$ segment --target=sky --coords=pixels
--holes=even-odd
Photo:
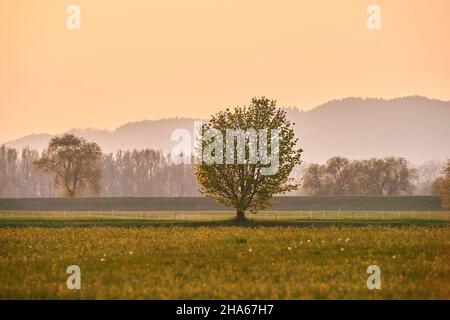
[[[333,99],[351,96],[390,98],[411,95],[419,95],[450,101],[450,0],[310,0],[115,0],[0,0],[0,143],[32,133],[60,133],[73,128],[88,128],[113,129],[127,122],[172,117],[205,117],[223,108],[248,103],[253,96],[265,96],[276,100],[283,106],[293,106],[306,110]],[[367,29],[367,7],[375,3],[381,10],[381,30]],[[66,25],[69,15],[66,11],[70,4],[78,5],[81,11],[80,30],[69,30]]]

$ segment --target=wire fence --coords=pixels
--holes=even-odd
[[[118,211],[112,210],[110,211],[0,211],[0,220],[11,219],[41,219],[54,220],[69,219],[73,220],[78,219],[113,220],[146,220],[179,221],[215,221],[231,219],[237,215],[232,211]],[[258,220],[403,220],[407,219],[422,220],[449,220],[450,216],[450,211],[386,211],[382,210],[376,211],[311,210],[309,211],[265,211],[254,214],[250,213],[246,214],[247,218]]]

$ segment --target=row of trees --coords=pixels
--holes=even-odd
[[[439,194],[440,184],[443,180],[442,167],[437,171],[435,165],[427,164],[428,171],[422,166],[413,169],[403,158],[374,159],[358,161],[351,161],[345,158],[336,157],[329,160],[326,165],[312,164],[305,167],[302,172],[297,173],[303,176],[301,191],[303,195],[347,195],[368,194],[377,195],[406,194],[410,193]],[[143,150],[119,151],[115,154],[106,154],[101,156],[100,164],[101,170],[101,178],[98,189],[94,192],[103,196],[189,196],[200,195],[197,191],[198,185],[195,180],[192,165],[174,165],[161,152],[149,149]],[[23,149],[20,155],[17,150],[1,146],[0,151],[0,197],[53,197],[63,194],[70,195],[71,191],[57,190],[50,175],[34,168],[33,163],[41,159],[39,154],[36,150]]]
[[[34,162],[39,159],[40,155],[36,150],[23,149],[20,154],[14,149],[8,148],[3,145],[0,148],[0,197],[53,197],[57,195],[53,182],[50,176],[44,172],[36,171],[33,165]]]
[[[365,160],[352,160],[342,157],[333,157],[327,161],[325,165],[315,164],[310,164],[304,169],[303,176],[303,193],[307,195],[388,195],[411,194],[415,188],[414,182],[418,179],[418,170],[410,165],[406,159],[399,157],[390,157],[382,159],[376,158]]]
[[[111,154],[104,155],[101,162],[102,178],[102,195],[109,196],[142,196],[146,197],[151,196],[185,197],[199,195],[198,190],[198,185],[195,180],[193,169],[192,165],[182,164],[175,164],[171,162],[168,156],[164,156],[162,152],[149,149],[144,150],[124,151],[118,151],[115,155]]]
[[[310,164],[295,172],[296,178],[303,177],[300,189],[302,195],[386,195],[415,193],[440,195],[441,183],[444,181],[443,164],[439,162],[428,162],[416,168],[412,166],[403,158],[374,159],[353,161],[340,157],[333,157],[325,165]],[[177,165],[170,162],[169,158],[159,151],[144,149],[145,150],[119,151],[114,154],[102,154],[99,159],[101,176],[97,173],[98,182],[97,187],[84,190],[85,194],[98,194],[105,196],[193,196],[198,195],[198,184],[195,180],[193,167],[189,165]],[[75,195],[73,191],[55,187],[54,178],[43,170],[36,170],[34,163],[44,164],[46,160],[35,150],[23,149],[20,154],[14,149],[0,146],[0,197],[52,197],[71,194]]]
[[[52,155],[55,151],[46,151],[41,155],[35,150],[24,149],[20,154],[14,149],[0,146],[0,197],[31,197],[86,196],[99,195],[107,197],[112,196],[189,196],[200,195],[197,191],[198,187],[193,174],[193,169],[191,165],[174,164],[159,151],[149,149],[129,151],[119,151],[115,154],[98,154],[94,152],[92,157],[81,162],[75,159],[82,154],[79,150],[66,151],[67,159],[58,163]],[[76,163],[84,165],[78,167]],[[57,171],[50,171],[52,167]]]

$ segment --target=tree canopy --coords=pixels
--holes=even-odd
[[[100,189],[101,171],[100,163],[102,155],[101,149],[97,144],[78,137],[72,134],[63,134],[65,135],[53,137],[50,141],[48,147],[43,153],[42,157],[34,162],[35,167],[39,170],[43,170],[53,177],[55,185],[61,189],[64,196],[72,197],[79,196],[88,191],[95,195],[99,193]]]
[[[409,165],[406,159],[399,157],[388,157],[383,159],[375,158],[364,160],[357,160],[351,161],[343,157],[333,157],[327,161],[325,165],[315,164],[311,164],[304,169],[303,176],[303,185],[304,193],[308,195],[385,195],[408,194],[412,192],[414,187],[412,182],[416,176],[416,169]]]
[[[245,220],[245,210],[255,211],[269,207],[273,195],[297,189],[300,184],[290,177],[293,169],[301,163],[301,149],[297,147],[298,140],[294,135],[293,124],[286,119],[286,112],[276,107],[276,101],[263,98],[252,98],[250,105],[221,111],[211,117],[208,123],[204,124],[201,129],[202,137],[198,153],[202,153],[203,157],[195,166],[195,175],[201,186],[201,192],[223,205],[235,208],[237,212],[237,221]],[[220,157],[225,154],[227,159],[223,162]],[[224,142],[217,141],[227,136]]]

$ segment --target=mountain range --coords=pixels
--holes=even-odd
[[[387,100],[370,98],[349,98],[333,100],[307,111],[301,111],[292,107],[286,108],[288,118],[295,123],[295,129],[305,161],[322,163],[332,156],[339,155],[354,159],[391,156],[402,156],[416,164],[433,159],[444,160],[450,157],[450,101],[441,101],[419,96],[410,96]],[[185,128],[192,132],[195,119],[181,118],[169,118],[171,119],[149,120],[128,123],[111,131],[92,129],[73,129],[68,131],[99,143],[105,153],[114,152],[119,149],[138,149],[147,148],[160,149],[167,153],[177,143],[171,141],[171,133],[178,128]],[[32,134],[4,144],[10,147],[20,149],[27,147],[43,151],[52,135],[48,134]]]

